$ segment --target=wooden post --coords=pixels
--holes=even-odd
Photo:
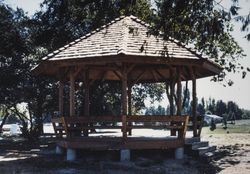
[[[132,114],[132,94],[131,96],[132,92],[132,86],[130,85],[128,85],[128,115],[131,116]],[[129,129],[128,135],[129,134],[131,137],[132,133],[132,129]],[[130,126],[133,124],[130,122],[127,124]]]
[[[90,90],[89,75],[89,70],[86,70],[84,76],[85,89],[84,104],[84,115],[85,117],[89,117],[89,94]],[[83,134],[85,135],[83,136],[88,136],[88,130],[89,129],[85,130]],[[86,126],[88,126],[87,124]]]
[[[181,72],[179,67],[177,70],[178,79],[177,82],[177,115],[179,116],[181,115],[182,107],[182,91],[181,76]]]
[[[70,76],[70,114],[71,118],[73,116],[75,116],[75,78],[73,73],[71,71]]]
[[[191,67],[192,83],[192,101],[193,99],[192,106],[192,110],[193,126],[193,136],[195,137],[199,136],[197,134],[197,112],[196,114],[197,108],[197,97],[196,86],[196,82],[195,73]]]
[[[89,77],[89,72],[87,69],[85,72],[85,96],[84,100],[85,98],[84,102],[85,100],[84,105],[84,114],[85,116],[89,116],[89,94],[90,90]]]
[[[123,139],[125,140],[127,137],[127,123],[126,119],[127,113],[127,105],[128,101],[127,96],[128,95],[127,90],[127,67],[124,65],[123,64],[122,71],[122,94],[121,107],[121,111],[123,119],[122,123],[123,131]]]
[[[132,94],[132,88],[130,84],[128,87],[128,115],[131,116],[132,114],[132,97],[131,92]]]
[[[170,84],[170,93],[169,97],[170,111],[170,115],[173,116],[174,116],[174,98],[175,88],[174,90],[175,84],[175,78],[176,74],[175,76],[174,71],[172,67],[170,67],[170,76],[171,78],[169,86]],[[176,136],[176,130],[172,129],[170,131],[170,135],[172,136]],[[171,122],[171,125],[174,125],[175,123],[176,122]]]
[[[170,75],[171,81],[170,79],[169,83],[166,83],[166,90],[168,90],[167,84],[168,86],[169,84],[170,89],[169,94],[169,99],[170,115],[173,116],[174,114],[174,90],[175,82],[175,78],[174,74],[173,69],[174,68],[170,67]]]
[[[64,103],[64,99],[63,101],[64,97],[63,99],[64,93],[64,85],[62,80],[60,80],[59,83],[59,115],[60,117],[64,116],[64,109],[63,107]]]
[[[174,114],[174,95],[175,89],[174,91],[175,82],[173,78],[170,83],[170,115],[173,116]]]

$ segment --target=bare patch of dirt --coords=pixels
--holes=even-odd
[[[217,168],[217,171],[214,173],[226,174],[230,173],[231,174],[239,174],[237,173],[245,174],[249,174],[250,172],[250,134],[244,134],[219,134],[207,135],[203,135],[203,140],[210,141],[208,142],[212,145],[217,145],[217,149],[218,149],[213,160],[209,163],[213,168]]]

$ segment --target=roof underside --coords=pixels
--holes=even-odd
[[[170,78],[169,72],[170,68],[175,69],[177,66],[182,67],[185,77],[185,71],[187,71],[187,75],[183,80],[190,79],[187,69],[191,66],[196,68],[197,78],[205,77],[218,74],[222,70],[221,67],[206,59],[174,40],[165,41],[161,36],[150,35],[148,25],[134,16],[128,16],[119,18],[104,26],[94,31],[55,51],[44,58],[42,63],[33,70],[38,74],[57,76],[61,69],[72,68],[86,68],[87,66],[90,71],[90,78],[96,79],[119,80],[117,73],[119,73],[119,68],[123,63],[134,65],[131,69],[131,76],[135,77],[139,76],[143,72],[145,73],[141,77],[141,81],[163,81],[167,78]],[[103,74],[104,73],[107,75],[101,77],[99,74]]]

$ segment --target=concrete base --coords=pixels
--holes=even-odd
[[[60,154],[59,155],[63,154],[63,148],[59,146],[56,146],[56,154]]]
[[[72,161],[76,160],[76,151],[77,150],[68,148],[67,151],[67,156],[66,157],[67,161]]]
[[[130,161],[130,150],[128,149],[124,149],[120,150],[120,161]]]
[[[178,148],[176,148],[175,151],[175,159],[183,159],[184,157],[184,148],[182,147]]]

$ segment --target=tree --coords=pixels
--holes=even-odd
[[[26,31],[23,27],[24,22],[27,19],[24,13],[21,9],[13,10],[7,6],[0,2],[0,55],[0,83],[1,81],[0,90],[0,104],[3,108],[3,116],[4,118],[0,128],[1,129],[3,125],[9,114],[9,110],[25,100],[24,97],[24,92],[23,88],[26,83],[26,71],[29,66],[29,61],[24,58],[29,54],[29,48],[26,40],[25,39],[27,35]]]
[[[234,16],[236,21],[239,22],[243,23],[242,24],[241,30],[244,32],[246,32],[246,34],[245,38],[249,41],[250,41],[250,33],[247,32],[249,32],[250,20],[250,10],[248,14],[243,15],[239,15],[238,11],[241,9],[241,3],[237,0],[232,0],[233,3],[230,9],[231,10],[229,10],[232,15],[233,16]],[[249,72],[249,69],[248,70]]]
[[[216,109],[215,100],[216,99],[212,99],[210,97],[207,105],[207,110],[211,112],[213,114],[215,114]]]
[[[19,117],[23,124],[23,132],[25,137],[32,137],[34,134],[39,135],[42,131],[42,114],[48,111],[50,107],[48,106],[53,106],[54,102],[48,103],[51,101],[46,98],[52,90],[48,89],[51,85],[48,81],[41,77],[35,79],[31,72],[32,67],[36,62],[38,57],[47,52],[42,49],[33,46],[31,36],[32,26],[33,26],[32,22],[24,13],[20,8],[15,11],[6,5],[0,2],[0,67],[1,65],[0,74],[0,79],[1,83],[0,90],[0,105],[6,108],[4,118],[12,113]],[[21,112],[16,105],[27,103],[27,112]],[[27,126],[27,122],[30,122],[30,127]],[[2,123],[3,126],[4,121]]]
[[[226,114],[227,108],[226,102],[225,104],[222,100],[221,100],[220,100],[216,102],[216,106],[215,113],[216,114],[220,116],[222,116],[225,112]]]
[[[166,109],[163,107],[159,105],[158,106],[157,108],[153,106],[152,106],[148,108],[146,108],[145,115],[166,115]]]
[[[242,119],[242,117],[243,113],[239,107],[235,102],[231,101],[230,100],[227,104],[227,113],[229,114],[229,118],[228,119],[230,120],[235,119],[233,120],[238,119],[236,120],[241,119]]]
[[[157,12],[155,19],[155,24],[156,30],[160,30],[164,32],[165,39],[168,39],[170,37],[178,40],[185,44],[193,47],[197,50],[206,55],[224,68],[224,71],[218,76],[213,78],[214,81],[220,81],[225,80],[225,75],[229,72],[242,72],[242,74],[246,74],[245,67],[239,64],[238,59],[245,57],[242,49],[230,34],[233,28],[230,22],[232,20],[231,16],[231,12],[224,9],[221,5],[217,3],[212,0],[183,0],[156,0]],[[226,80],[227,84],[230,86],[234,83],[230,80]]]

